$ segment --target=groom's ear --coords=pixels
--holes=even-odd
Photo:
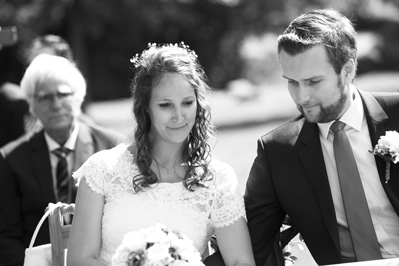
[[[355,76],[356,68],[355,63],[353,59],[349,59],[343,66],[341,70],[340,76],[343,82],[343,84],[347,84],[352,82]]]

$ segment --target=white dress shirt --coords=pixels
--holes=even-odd
[[[355,98],[351,106],[339,120],[346,124],[344,131],[347,135],[350,141],[365,193],[370,211],[372,220],[380,246],[383,258],[399,257],[399,219],[387,197],[379,177],[377,169],[374,155],[370,153],[373,149],[361,99],[359,94],[356,88],[352,87],[355,94]],[[334,121],[327,123],[318,123],[321,144],[330,186],[332,194],[341,240],[341,256],[350,258],[355,256],[351,243],[342,198],[333,149],[333,141],[334,135],[330,130],[330,126]]]

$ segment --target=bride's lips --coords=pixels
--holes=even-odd
[[[186,127],[188,125],[186,124],[178,127],[168,127],[172,130],[180,130]]]

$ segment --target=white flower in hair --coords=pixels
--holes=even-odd
[[[135,56],[130,59],[130,62],[134,64],[135,68],[140,68],[138,67],[144,66],[145,59],[151,54],[150,52],[154,49],[171,48],[184,50],[188,54],[192,61],[196,61],[198,57],[196,53],[192,50],[191,51],[190,47],[183,42],[179,42],[181,43],[170,44],[172,43],[164,44],[148,43],[147,49],[145,50],[140,54],[137,53]]]

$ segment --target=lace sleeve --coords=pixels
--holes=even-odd
[[[100,194],[105,195],[105,178],[106,174],[105,163],[101,156],[101,152],[92,155],[76,172],[74,172],[72,176],[77,180],[77,186],[79,186],[80,181],[84,178],[86,182],[91,189],[93,191]]]
[[[246,220],[244,201],[243,197],[239,191],[237,179],[234,171],[231,166],[224,164],[216,169],[215,180],[216,186],[216,190],[211,217],[214,227],[224,227],[232,224],[237,221],[240,217],[244,217]]]

